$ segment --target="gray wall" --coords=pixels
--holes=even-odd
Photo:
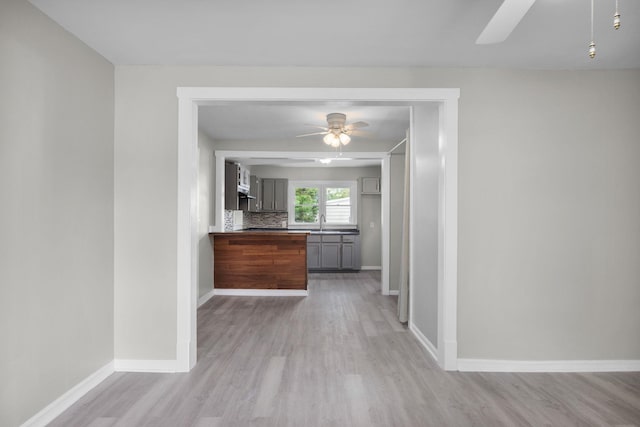
[[[24,0],[3,0],[0,4],[0,149],[0,358],[0,426],[18,426],[85,378],[113,360],[113,235],[114,231],[113,150],[114,67]]]
[[[640,197],[637,161],[640,157],[640,70],[606,71],[556,71],[468,69],[382,69],[129,66],[117,66],[116,71],[116,182],[115,271],[116,357],[146,359],[175,359],[176,280],[177,86],[402,87],[460,87],[458,329],[459,357],[499,359],[640,359],[640,286]]]
[[[399,290],[402,243],[403,210],[404,196],[404,182],[405,160],[404,152],[393,152],[390,161],[390,182],[389,197],[391,209],[390,214],[389,257],[389,267],[388,271],[389,277],[389,290]]]
[[[302,168],[269,166],[252,166],[251,174],[266,178],[287,178],[291,180],[358,180],[358,186],[360,177],[380,177],[381,171],[380,166],[360,167],[306,167]],[[358,222],[361,233],[361,258],[363,266],[381,267],[381,203],[379,195],[359,195],[358,202]],[[370,222],[374,222],[374,227],[370,228]]]
[[[199,256],[198,267],[198,296],[201,297],[209,292],[213,289],[213,249],[209,234],[209,226],[214,225],[215,177],[215,171],[214,144],[212,140],[202,132],[198,132],[198,159],[199,163],[198,172],[198,228],[199,248],[198,252]]]

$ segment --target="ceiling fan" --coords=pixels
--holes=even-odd
[[[360,121],[349,124],[346,124],[346,114],[340,113],[331,113],[326,115],[327,127],[317,126],[313,126],[324,130],[321,132],[317,132],[299,135],[295,137],[303,137],[315,135],[325,135],[323,140],[326,144],[336,148],[349,143],[351,139],[350,137],[354,130],[368,126],[368,123]]]
[[[493,44],[503,42],[507,38],[522,19],[536,0],[504,0],[504,1],[477,39],[475,44]]]

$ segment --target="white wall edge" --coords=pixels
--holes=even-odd
[[[389,295],[392,296],[398,296],[399,294],[399,290],[389,290]]]
[[[381,169],[381,254],[381,291],[382,295],[389,295],[389,284],[390,257],[390,193],[391,171],[390,165],[391,163],[391,156],[389,152],[382,160]]]
[[[408,325],[409,329],[420,343],[427,351],[434,361],[438,362],[438,352],[436,348],[417,327],[414,323],[410,321]]]
[[[447,100],[439,105],[439,154],[440,160],[439,181],[439,217],[438,256],[439,260],[438,285],[438,335],[437,342],[440,355],[440,366],[446,370],[457,370],[457,303],[458,281],[457,273],[458,267],[458,125],[459,121],[458,112],[458,96]]]
[[[114,362],[112,361],[96,371],[77,384],[21,425],[21,427],[43,427],[52,421],[80,399],[87,393],[102,382],[112,374],[114,373]]]
[[[470,372],[636,372],[640,371],[640,360],[563,360],[541,361],[511,360],[471,359],[458,359],[458,370]]]
[[[361,266],[361,270],[365,270],[378,271],[382,270],[382,266]]]
[[[297,290],[275,289],[238,289],[218,288],[214,290],[214,295],[239,296],[308,296],[308,290]]]
[[[210,300],[214,295],[214,289],[212,289],[204,295],[199,298],[198,303],[198,308],[200,307]]]
[[[178,371],[178,360],[150,360],[128,359],[115,359],[114,362],[115,372],[135,372],[158,373],[174,373]]]

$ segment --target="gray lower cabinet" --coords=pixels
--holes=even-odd
[[[352,243],[342,243],[342,252],[341,267],[344,269],[354,269],[355,265],[355,245]]]
[[[360,243],[360,235],[342,235],[341,262],[341,268],[344,269],[360,270],[361,266]]]
[[[327,243],[323,242],[321,248],[321,269],[341,269],[341,243]]]
[[[309,236],[307,243],[307,269],[321,269],[321,243],[319,238],[317,242],[311,239],[316,236]]]
[[[307,261],[308,269],[321,271],[324,270],[330,271],[341,270],[359,270],[361,266],[359,240],[359,235],[341,235],[309,235],[307,241]]]

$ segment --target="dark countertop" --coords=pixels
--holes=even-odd
[[[261,230],[257,230],[248,229],[244,230],[238,230],[230,231],[214,232],[208,233],[214,235],[226,235],[230,234],[247,235],[254,234],[259,235],[263,235],[267,234],[272,235],[280,235],[303,234],[310,234],[308,230],[293,230],[281,229]]]
[[[349,235],[357,235],[361,233],[356,229],[327,229],[323,230],[313,229],[300,229],[278,228],[247,228],[249,229],[231,231],[213,232],[208,234],[246,234],[250,233],[263,234],[267,233],[272,234],[318,234]]]

